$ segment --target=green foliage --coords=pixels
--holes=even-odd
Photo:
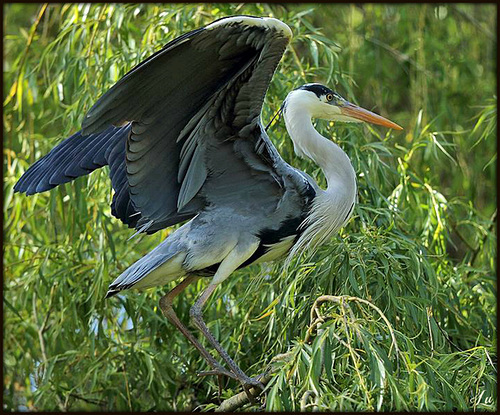
[[[118,274],[164,239],[169,230],[127,241],[132,232],[111,216],[109,205],[112,197],[106,169],[34,197],[13,194],[13,186],[29,165],[78,128],[85,113],[96,99],[129,69],[180,34],[228,14],[273,15],[290,25],[295,37],[270,85],[262,120],[270,120],[289,90],[311,80],[329,84],[349,99],[388,116],[406,128],[401,134],[367,126],[318,123],[318,129],[338,142],[349,155],[358,175],[359,203],[348,226],[313,257],[295,258],[285,270],[282,263],[248,267],[226,281],[206,307],[205,316],[215,336],[249,375],[261,373],[274,356],[287,352],[287,359],[275,361],[265,403],[267,410],[496,410],[496,211],[494,171],[496,166],[495,13],[494,5],[303,5],[283,6],[230,4],[134,5],[9,5],[5,7],[4,70],[4,237],[4,404],[6,410],[210,410],[219,405],[216,379],[196,377],[196,373],[208,368],[199,354],[162,316],[156,303],[169,286],[140,293],[132,292],[104,301],[107,286]],[[296,156],[281,122],[270,128],[271,137],[286,161],[312,174],[324,186],[324,179],[316,166]],[[189,322],[189,308],[206,282],[190,287],[175,305],[181,320]],[[222,399],[235,395],[241,388],[231,380],[225,384]],[[323,295],[331,296],[321,305],[314,302]]]

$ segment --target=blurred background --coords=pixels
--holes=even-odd
[[[110,215],[112,192],[105,170],[31,198],[13,193],[13,186],[28,166],[80,127],[83,116],[100,95],[130,69],[176,36],[225,16],[237,14],[278,17],[289,25],[295,35],[272,81],[262,112],[265,126],[290,90],[307,82],[323,82],[349,100],[387,117],[405,128],[401,133],[365,126],[345,126],[319,121],[316,128],[342,145],[358,173],[359,204],[349,225],[314,257],[300,258],[284,271],[281,264],[246,268],[228,281],[205,311],[212,330],[243,369],[257,375],[276,354],[289,352],[294,358],[281,364],[271,382],[265,403],[267,410],[496,410],[496,258],[497,6],[489,4],[317,4],[234,4],[167,5],[4,4],[4,352],[4,410],[173,410],[214,409],[219,403],[216,380],[195,377],[205,363],[163,318],[156,304],[167,287],[103,300],[109,282],[168,235],[168,230],[126,241],[134,233]],[[360,305],[324,307],[329,322],[311,338],[309,314],[315,299],[322,294],[353,296],[369,301],[385,314],[391,329],[372,308]],[[308,172],[322,185],[324,180],[316,166],[295,156],[281,120],[272,126],[269,135],[286,161]],[[179,300],[179,315],[187,323],[189,306],[206,282],[201,282]],[[228,381],[221,400],[239,392],[238,385]],[[393,329],[397,345],[390,338]]]

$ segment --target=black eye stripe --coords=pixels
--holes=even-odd
[[[343,99],[339,94],[333,91],[329,88],[323,85],[316,83],[312,83],[308,84],[305,84],[296,89],[310,91],[316,94],[319,99],[322,99],[322,97],[326,97],[327,101],[331,101],[338,100],[342,101]],[[333,99],[328,99],[330,94]]]
[[[323,85],[314,83],[315,84],[306,84],[298,88],[299,89],[307,90],[312,92],[316,94],[319,98],[322,96],[329,94],[333,94],[333,91]]]

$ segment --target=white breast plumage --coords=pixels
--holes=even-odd
[[[310,213],[301,225],[304,229],[297,242],[290,251],[289,259],[295,255],[305,250],[314,251],[322,244],[326,242],[339,231],[342,226],[348,221],[352,213],[355,200],[355,190],[348,192],[341,188],[336,189],[330,187],[325,191],[319,191],[314,201]]]

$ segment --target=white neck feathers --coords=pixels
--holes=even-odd
[[[300,99],[291,99],[294,95],[290,95],[287,101],[284,117],[287,130],[294,144],[294,148],[297,155],[301,157],[308,157],[317,164],[322,170],[326,178],[329,187],[341,184],[345,186],[353,186],[355,190],[355,172],[347,155],[338,145],[319,134],[313,126],[311,119],[313,115],[301,104]]]
[[[356,196],[356,177],[355,172],[346,153],[337,145],[324,137],[316,131],[310,119],[317,114],[312,113],[314,109],[314,101],[303,102],[311,97],[298,93],[294,91],[288,96],[284,113],[285,125],[294,144],[294,148],[297,155],[309,158],[320,166],[327,180],[327,189],[317,193],[308,216],[302,225],[305,229],[299,239],[291,250],[289,258],[305,249],[315,250],[320,245],[328,241],[349,219]]]

